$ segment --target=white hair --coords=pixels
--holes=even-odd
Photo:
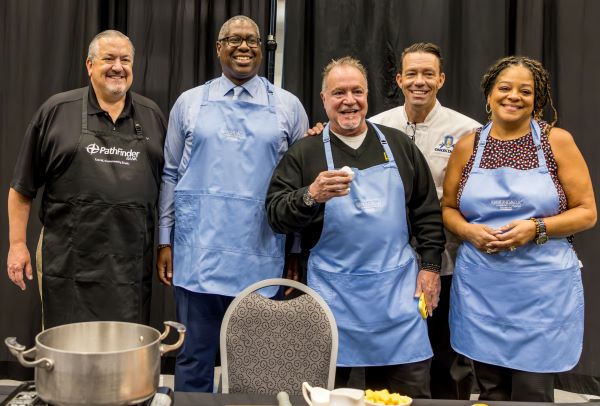
[[[119,31],[115,30],[106,30],[97,34],[92,40],[89,45],[87,59],[92,60],[96,57],[99,51],[99,47],[98,40],[106,38],[118,38],[122,39],[127,40],[131,48],[131,56],[133,60],[135,53],[135,49],[130,39],[124,34]]]

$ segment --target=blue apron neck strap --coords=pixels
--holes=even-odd
[[[200,104],[204,105],[208,102],[210,85],[216,79],[212,79],[206,82],[205,83],[203,88],[202,103]]]
[[[478,170],[485,146],[492,126],[491,120],[489,123],[484,126],[480,132],[479,141],[477,145],[477,149],[475,159],[472,170]]]
[[[323,131],[323,139],[324,147],[326,158],[327,166],[328,170],[334,170],[334,165],[332,156],[332,152],[330,142],[330,135],[329,130],[330,124],[328,123],[325,127]]]
[[[265,86],[266,88],[268,100],[268,106],[273,108],[274,104],[274,86],[267,79],[263,77],[259,77]]]
[[[390,148],[384,135],[376,125],[368,120],[366,120],[368,124],[374,128],[380,142],[383,148],[387,158],[387,161],[391,163],[395,162],[391,148]]]
[[[538,158],[539,171],[543,173],[548,172],[546,161],[543,151],[541,141],[541,130],[539,125],[536,120],[532,119],[530,122],[530,126],[534,145],[536,149],[537,158]],[[480,164],[486,143],[492,127],[492,122],[490,122],[481,130],[478,144],[477,145],[477,150],[473,166],[473,170],[477,170],[480,168]]]
[[[326,159],[328,170],[334,170],[335,168],[332,156],[332,153],[330,141],[330,135],[329,130],[330,124],[328,123],[325,127],[322,134]],[[367,123],[374,128],[377,136],[384,150],[389,163],[395,162],[392,152],[383,133],[379,130],[377,126],[367,120]]]
[[[543,151],[541,140],[541,129],[538,122],[536,120],[532,119],[530,123],[533,141],[536,149],[538,160],[539,171],[542,173],[548,173],[547,163]]]

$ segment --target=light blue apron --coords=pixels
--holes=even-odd
[[[308,284],[320,294],[330,307],[335,317],[339,331],[338,366],[373,366],[401,364],[420,361],[432,357],[432,351],[429,343],[426,323],[418,313],[418,299],[414,298],[418,268],[416,256],[410,244],[406,216],[405,192],[398,169],[384,135],[373,124],[389,162],[362,170],[353,168],[354,176],[349,195],[330,199],[325,206],[323,229],[319,241],[311,251],[308,263]],[[328,169],[333,171],[334,167],[330,143],[329,125],[323,131],[323,139]]]
[[[566,238],[552,238],[542,246],[531,242],[512,251],[504,251],[491,255],[481,252],[468,242],[462,244],[458,252],[451,294],[450,322],[452,347],[458,352],[477,361],[530,372],[560,372],[569,370],[575,366],[581,354],[583,334],[583,293],[578,258]],[[460,199],[460,211],[469,222],[497,228],[514,220],[553,216],[559,213],[559,200],[556,188],[548,171],[541,145],[539,124],[532,120],[531,127],[539,164],[538,169],[520,170],[510,168],[484,169],[479,166],[492,123],[482,129],[473,167]]]
[[[228,100],[208,101],[208,86],[205,87],[203,101],[195,119],[192,149],[187,170],[178,183],[175,192],[174,275],[174,284],[194,292],[234,296],[250,284],[268,278],[281,277],[283,270],[285,236],[273,232],[267,222],[265,210],[265,199],[269,182],[274,169],[286,148],[282,147],[287,141],[285,134],[280,131],[273,101],[273,89],[270,83],[261,78],[267,89],[268,106],[240,101]],[[277,287],[264,289],[264,295],[271,296],[275,294]]]

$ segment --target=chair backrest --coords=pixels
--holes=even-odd
[[[332,390],[334,383],[338,344],[338,334],[336,322],[329,307],[315,291],[301,283],[286,279],[266,279],[250,286],[244,290],[233,300],[225,314],[220,333],[220,342],[222,385],[222,393],[253,393],[274,394],[283,391],[300,396],[302,383],[306,381],[313,386],[320,386]],[[274,285],[291,287],[306,293],[293,299],[287,300],[273,300],[256,293],[258,289]]]

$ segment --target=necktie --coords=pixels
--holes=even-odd
[[[244,88],[240,86],[237,86],[233,88],[233,92],[234,92],[232,99],[234,100],[238,100],[241,93],[243,92]]]

